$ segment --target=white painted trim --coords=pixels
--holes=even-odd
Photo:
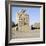
[[[20,39],[12,39],[9,41],[9,43],[16,43],[17,42],[18,43],[18,42],[36,42],[36,41],[42,41],[43,40],[43,30],[42,29],[43,29],[43,14],[42,13],[43,13],[43,10],[42,9],[43,9],[43,5],[40,5],[42,7],[40,8],[40,38],[28,38],[27,40],[26,38],[22,39],[20,38]],[[9,15],[10,18],[10,15]],[[34,5],[33,5],[34,6]],[[39,6],[39,5],[38,6]],[[10,21],[9,22],[10,22]],[[9,30],[10,31],[10,30]]]

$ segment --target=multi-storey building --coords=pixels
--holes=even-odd
[[[29,16],[26,12],[25,14],[25,10],[23,10],[19,13],[17,13],[16,18],[16,22],[18,25],[18,31],[30,31],[29,22]]]

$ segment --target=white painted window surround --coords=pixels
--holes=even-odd
[[[46,20],[45,22],[45,43],[46,41]],[[45,5],[45,21],[46,19],[46,3]],[[46,46],[42,44],[43,45],[37,45],[40,46]],[[18,46],[25,46],[23,45],[16,45]],[[30,45],[33,46],[38,46],[36,45]],[[27,46],[31,46],[29,45],[24,45]],[[14,46],[15,46],[15,45],[11,45]]]
[[[16,0],[16,1],[24,1],[24,0]],[[25,1],[30,1],[30,0],[25,0]],[[46,34],[45,34],[45,39],[46,39]],[[46,16],[45,16],[45,20],[46,20]],[[45,12],[46,12],[46,9],[45,9]],[[45,27],[46,30],[46,27]],[[45,40],[46,43],[46,40]],[[46,6],[45,7],[46,8]],[[46,15],[46,13],[45,14]],[[45,22],[46,23],[46,21]],[[46,31],[45,32],[46,33]],[[35,2],[35,1],[34,1]],[[40,2],[41,2],[41,1]],[[45,24],[46,25],[46,24]]]

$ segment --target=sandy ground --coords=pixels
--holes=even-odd
[[[11,39],[20,38],[36,38],[40,37],[40,29],[36,29],[38,30],[31,30],[30,32],[26,32],[14,31],[11,33]]]

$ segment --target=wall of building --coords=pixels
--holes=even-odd
[[[5,0],[0,0],[0,46],[5,46],[5,37],[6,25],[6,21],[5,8]],[[30,45],[10,45],[13,46],[46,46],[46,44],[32,44]],[[26,1],[37,2],[46,2],[46,0],[24,0],[22,1]],[[45,18],[46,20],[46,15]],[[46,34],[46,30],[45,33]],[[46,12],[46,9],[45,10]],[[46,13],[45,12],[45,14],[46,14]],[[45,23],[46,23],[46,22],[45,21]],[[46,27],[46,24],[45,25]],[[46,36],[46,35],[45,35],[45,36]]]

